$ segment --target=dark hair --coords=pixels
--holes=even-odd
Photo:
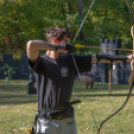
[[[69,33],[67,30],[66,30],[60,27],[52,27],[46,31],[45,35],[48,42],[51,42],[52,38],[57,38],[58,41],[62,40],[64,37],[65,36],[69,38],[71,37],[70,31]]]

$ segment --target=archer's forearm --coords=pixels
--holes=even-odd
[[[37,50],[46,50],[55,51],[56,49],[56,45],[52,45],[47,43],[47,42],[40,40],[31,40],[27,42],[26,49],[27,55],[31,62],[35,62],[38,57],[38,55],[39,55]]]
[[[56,49],[56,45],[53,45],[46,42],[42,40],[31,40],[29,41],[28,41],[27,45],[29,45],[30,49],[39,50],[46,50],[55,51]]]

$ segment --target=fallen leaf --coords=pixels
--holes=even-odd
[[[83,128],[81,131],[84,132]]]
[[[17,132],[17,129],[15,128],[14,127],[13,132]]]
[[[25,128],[23,127],[21,127],[20,130],[25,130]]]
[[[78,106],[78,108],[81,108],[81,106]]]
[[[30,128],[26,128],[25,131],[25,133],[30,134],[31,134],[32,128],[31,126]]]

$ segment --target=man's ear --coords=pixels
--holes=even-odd
[[[58,42],[57,38],[53,38],[53,44],[56,44],[56,46]]]

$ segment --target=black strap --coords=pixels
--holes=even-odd
[[[37,112],[34,119],[34,122],[33,122],[31,134],[37,134],[37,130],[36,129],[38,117],[38,112]]]
[[[49,114],[48,113],[50,114],[51,113],[63,111],[67,109],[72,105],[79,103],[81,103],[81,100],[75,100],[77,101],[68,102],[60,105],[53,108],[51,108],[39,110],[38,111],[36,114],[35,119],[34,117],[34,122],[33,122],[31,134],[37,134],[36,131],[37,122],[39,115]]]
[[[65,103],[52,108],[44,109],[38,110],[38,113],[39,115],[50,114],[58,112],[61,112],[67,110],[70,106],[71,108],[71,105],[82,102],[79,100],[75,100],[77,101],[67,102]]]

